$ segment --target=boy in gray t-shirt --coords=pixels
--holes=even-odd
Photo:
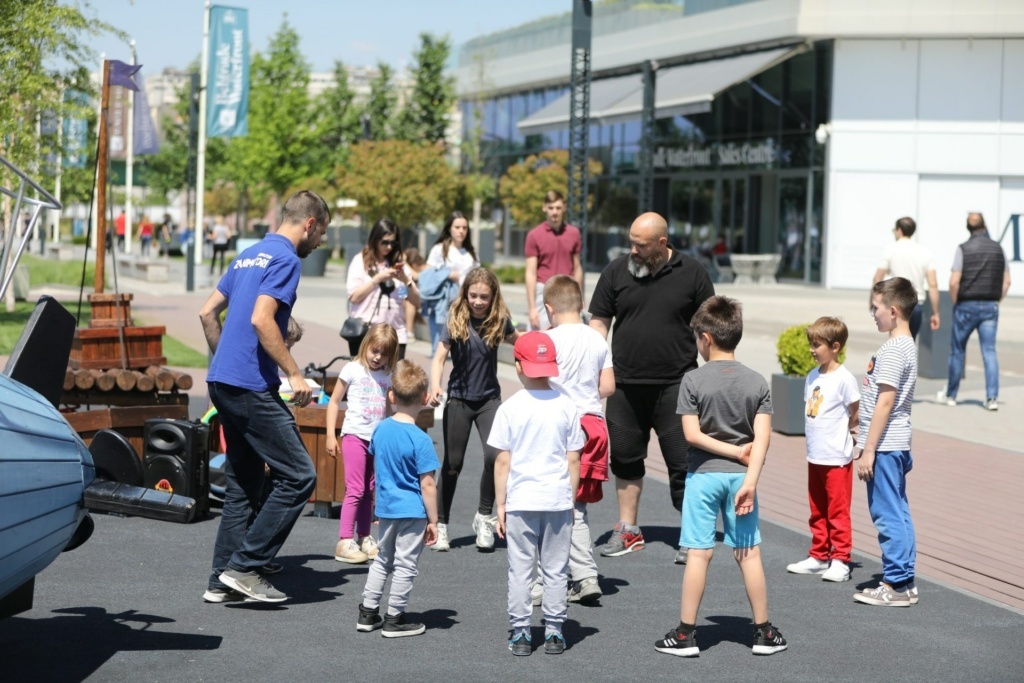
[[[715,546],[716,520],[721,513],[725,544],[731,546],[742,573],[754,620],[753,654],[770,655],[788,648],[785,638],[768,620],[766,582],[760,555],[756,487],[770,440],[772,406],[769,389],[763,377],[735,360],[735,349],[742,336],[742,311],[738,301],[722,296],[714,296],[704,302],[689,323],[697,339],[697,349],[706,364],[684,376],[679,392],[678,409],[689,450],[686,492],[683,502],[680,546],[690,548],[682,585],[681,622],[654,645],[657,651],[678,656],[691,657],[700,654],[695,638],[697,614],[706,583],[707,571]]]

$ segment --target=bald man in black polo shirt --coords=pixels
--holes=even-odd
[[[680,383],[684,374],[697,367],[697,348],[689,322],[700,305],[715,293],[705,266],[668,246],[666,219],[655,213],[644,213],[635,220],[629,231],[631,252],[612,261],[602,273],[590,303],[591,326],[606,337],[613,328],[612,348],[617,391],[608,399],[606,413],[610,440],[611,468],[616,480],[619,520],[608,543],[600,548],[601,555],[613,557],[643,549],[645,543],[637,522],[651,428],[656,431],[669,474],[670,493],[676,510],[681,510],[687,470],[687,447],[676,408]],[[675,562],[685,563],[686,549],[680,548]]]

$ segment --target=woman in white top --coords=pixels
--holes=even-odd
[[[349,304],[349,317],[357,317],[369,324],[383,322],[392,326],[397,333],[399,342],[398,359],[403,359],[408,339],[403,302],[407,299],[415,306],[420,306],[420,297],[410,271],[403,260],[399,228],[391,219],[383,218],[375,223],[370,232],[366,245],[362,251],[353,256],[349,265],[346,286]],[[355,356],[358,352],[361,339],[349,339],[350,355]]]
[[[443,228],[428,255],[427,267],[437,268],[446,267],[450,270],[450,279],[461,288],[468,272],[480,265],[471,240],[468,220],[462,212],[454,211],[447,219]],[[432,315],[428,320],[431,337],[432,347],[436,348],[442,325],[436,322]]]

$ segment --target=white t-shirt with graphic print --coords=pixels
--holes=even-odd
[[[373,371],[357,361],[352,361],[345,366],[339,374],[338,380],[347,383],[347,407],[341,430],[342,435],[351,434],[369,442],[376,427],[386,417],[387,393],[390,386],[390,375],[381,370]]]
[[[854,440],[850,432],[849,417],[849,407],[861,399],[856,379],[848,369],[840,365],[835,371],[823,374],[816,367],[806,378],[804,395],[805,405],[805,425],[807,460],[815,465],[844,466],[853,460]]]

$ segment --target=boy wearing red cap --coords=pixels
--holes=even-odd
[[[561,629],[567,614],[566,588],[573,521],[574,494],[579,484],[580,452],[585,442],[578,411],[572,401],[550,386],[548,378],[558,376],[555,345],[549,336],[540,332],[528,332],[517,339],[514,349],[517,373],[524,388],[505,401],[497,411],[487,444],[499,450],[495,466],[495,481],[498,536],[507,538],[509,569],[508,611],[512,633],[508,645],[514,655],[529,655],[532,651],[531,639],[532,603],[530,591],[534,568],[539,565],[544,587],[542,609],[545,620],[545,653],[561,654],[566,646]]]

